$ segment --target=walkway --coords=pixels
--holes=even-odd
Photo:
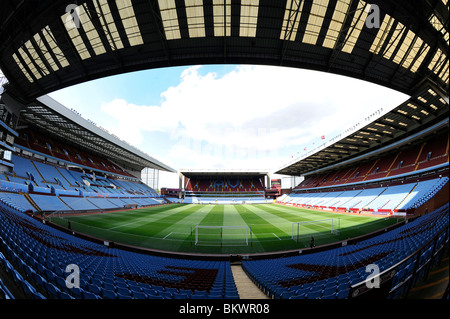
[[[262,292],[251,280],[244,271],[240,265],[231,265],[232,272],[236,285],[240,299],[269,299],[269,297]]]

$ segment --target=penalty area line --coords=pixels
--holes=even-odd
[[[280,236],[279,238],[275,233],[271,233],[280,240],[281,240]]]
[[[166,235],[163,239],[165,239],[173,233],[174,232],[170,232],[170,233]]]

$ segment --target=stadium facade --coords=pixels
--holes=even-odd
[[[180,171],[180,182],[183,193],[183,203],[197,203],[232,204],[255,203],[266,203],[265,191],[269,184],[269,173],[258,170],[190,170],[184,169]]]

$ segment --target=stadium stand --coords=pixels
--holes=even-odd
[[[204,260],[191,260],[152,256],[115,248],[109,248],[104,245],[69,235],[44,224],[12,207],[7,207],[2,200],[0,211],[0,236],[3,251],[0,259],[3,267],[10,273],[29,298],[84,298],[89,299],[110,298],[114,299],[145,298],[200,298],[239,298],[231,273],[230,261]],[[391,299],[400,296],[405,290],[407,280],[413,272],[417,272],[416,281],[424,272],[423,265],[433,262],[437,257],[435,253],[448,239],[448,220],[449,209],[448,204],[441,208],[386,233],[344,247],[299,256],[243,261],[243,267],[252,280],[271,298],[347,298],[352,287],[366,278],[365,266],[376,261],[382,271],[396,267],[396,275],[393,281]],[[79,288],[67,288],[64,280],[67,276],[65,269],[68,264],[77,264],[84,275]]]
[[[55,299],[173,299],[207,299],[239,298],[232,275],[229,261],[211,260],[194,260],[154,256],[113,248],[109,248],[102,244],[75,237],[50,227],[35,219],[12,208],[6,208],[2,206],[0,210],[0,236],[2,251],[0,255],[0,263],[12,275],[27,297],[40,299],[44,298]],[[65,279],[70,275],[66,271],[67,265],[77,265],[81,274],[79,288],[75,287],[68,288]]]
[[[183,198],[176,198],[178,195],[169,195],[170,200],[174,202],[180,202],[186,204],[237,204],[250,203],[254,204],[261,203],[272,203],[273,201],[267,200],[265,194],[265,173],[246,172],[246,173],[218,171],[199,171],[197,172],[185,171],[180,172],[184,177],[184,181],[183,185],[185,190]]]
[[[44,136],[32,129],[24,129],[26,130],[21,130],[19,135],[16,139],[16,144],[30,151],[39,153],[84,166],[90,168],[130,177],[134,177],[106,159],[90,154],[72,146],[66,145],[48,136]]]
[[[264,187],[259,179],[256,179],[252,177],[246,177],[242,176],[231,178],[233,177],[214,177],[212,176],[208,178],[202,178],[194,177],[187,179],[185,188],[187,191],[198,192],[260,192],[264,190]]]
[[[115,209],[122,209],[127,205],[142,206],[159,205],[162,201],[154,190],[136,179],[131,180],[129,176],[123,176],[102,174],[98,171],[92,169],[92,173],[71,169],[49,162],[44,162],[38,158],[17,153],[12,155],[12,160],[15,165],[12,173],[6,172],[0,175],[0,200],[21,211],[41,212],[87,210],[93,211]]]
[[[29,194],[30,197],[33,202],[44,211],[66,211],[72,209],[64,203],[59,197],[55,196],[49,196],[38,194]]]
[[[31,217],[29,213],[117,210],[127,207],[158,205],[163,201],[154,190],[107,161],[89,154],[44,138],[33,136],[35,142],[26,141],[28,147],[12,154],[13,170],[0,173],[0,237],[2,244],[0,263],[28,298],[77,298],[90,299],[169,298],[196,299],[239,298],[231,271],[229,260],[214,260],[207,257],[195,258],[160,257],[113,247],[105,247],[105,243],[79,238],[50,227]],[[413,282],[425,276],[429,265],[435,262],[442,247],[448,243],[448,196],[447,205],[384,234],[347,245],[318,252],[306,252],[300,256],[262,259],[244,259],[242,265],[249,276],[269,297],[298,299],[327,298],[351,298],[356,286],[366,277],[365,266],[376,261],[384,272],[395,267],[396,274],[393,279],[389,298],[403,297]],[[382,156],[374,161],[359,162],[354,165],[307,177],[293,192],[278,198],[278,203],[318,209],[379,214],[387,215],[422,208],[448,185],[448,138],[427,141]],[[220,176],[216,175],[189,176],[185,184],[186,198],[173,198],[173,202],[215,204],[267,203],[262,177],[236,176]],[[78,264],[86,276],[81,283],[81,288],[67,288],[63,279],[67,274],[64,267],[70,264]],[[11,294],[0,282],[0,291],[5,297]],[[435,172],[435,167],[444,167],[443,171]]]
[[[0,148],[2,152],[0,182],[0,268],[11,276],[24,295],[31,298],[91,299],[106,298],[238,298],[228,261],[153,256],[106,246],[103,242],[89,241],[50,227],[29,215],[35,212],[65,209],[98,210],[131,205],[152,205],[160,202],[156,193],[135,177],[145,167],[175,171],[55,103],[46,94],[68,86],[107,76],[163,66],[217,63],[252,63],[309,69],[348,76],[378,84],[408,95],[410,99],[394,110],[384,114],[382,108],[348,130],[308,153],[302,159],[291,162],[277,172],[293,176],[306,175],[306,179],[293,192],[278,199],[281,203],[334,210],[365,210],[380,214],[412,210],[417,218],[405,220],[402,226],[334,248],[306,251],[301,254],[258,260],[244,260],[243,265],[250,277],[272,298],[356,298],[362,291],[359,286],[367,275],[365,266],[378,263],[382,271],[394,274],[388,281],[390,288],[386,298],[402,297],[416,281],[424,277],[448,244],[449,197],[440,196],[443,190],[448,190],[448,83],[448,1],[378,1],[374,4],[358,1],[205,1],[86,1],[75,6],[92,28],[68,28],[67,1],[23,1],[13,5],[11,1],[0,10],[2,25],[0,29],[0,66],[9,81],[0,80],[0,111]],[[183,202],[262,200],[264,191],[257,180],[225,179],[210,181],[194,181]],[[80,288],[68,288],[64,280],[67,264],[78,264],[83,272]],[[0,279],[0,299],[13,297]],[[377,28],[369,27],[372,13],[383,20]],[[118,36],[111,39],[111,27]],[[44,19],[50,12],[54,19]]]
[[[349,297],[352,286],[365,281],[367,277],[366,266],[376,262],[381,272],[392,268],[396,270],[388,298],[399,298],[406,290],[406,281],[416,272],[415,280],[421,278],[425,272],[424,266],[437,260],[436,252],[448,242],[449,205],[447,204],[435,211],[388,232],[355,244],[321,252],[289,257],[243,261],[243,267],[252,280],[267,294],[273,298],[290,299],[345,299]]]
[[[419,143],[403,150],[387,154],[367,163],[354,165],[350,167],[340,169],[326,173],[306,177],[304,181],[298,185],[295,189],[306,189],[316,187],[324,187],[363,182],[373,181],[409,174],[448,163],[448,146],[449,142],[448,135],[441,138],[436,138],[427,142]]]
[[[420,206],[428,200],[448,183],[449,178],[445,176],[428,180],[417,181],[413,183],[408,183],[383,187],[379,186],[374,188],[350,190],[344,191],[336,190],[328,191],[325,189],[321,192],[318,190],[311,190],[308,192],[294,192],[278,200],[279,203],[286,204],[293,204],[304,207],[310,207],[335,210],[337,209],[353,211],[362,211],[380,213],[390,213],[398,211],[406,211],[411,208],[416,208]]]
[[[23,194],[11,193],[0,192],[0,202],[6,205],[19,211],[24,212],[28,210],[35,211],[37,211],[36,210],[24,196]]]

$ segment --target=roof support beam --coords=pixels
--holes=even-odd
[[[80,69],[81,69],[84,77],[87,77],[88,73],[86,68],[78,52],[68,34],[64,24],[61,18],[61,17],[56,16],[56,12],[55,14],[55,19],[57,22],[58,29],[60,30],[63,35],[65,39],[66,44],[70,47],[71,55],[67,54],[66,55],[67,59],[68,59],[70,64],[74,64],[78,65]],[[72,61],[74,60],[70,57],[74,57],[76,61]]]
[[[157,1],[154,1],[148,0],[148,4],[152,15],[153,21],[154,26],[157,31],[160,40],[161,46],[163,49],[168,65],[169,66],[171,66],[171,58],[168,47],[166,38],[165,33],[163,30],[163,23],[161,17],[159,13],[159,9],[155,8],[157,5]]]
[[[104,19],[104,24],[107,30],[105,30],[109,33],[110,39],[113,39],[107,24],[102,13],[100,18],[98,15],[93,3],[91,2],[87,2],[86,14],[88,15],[94,27],[98,34],[103,45],[107,52],[114,60],[117,65],[123,66],[123,62],[120,57],[117,53],[117,48],[114,41],[111,42],[115,46],[115,50],[112,49],[110,43],[106,37],[101,23],[99,19]],[[102,9],[99,3],[98,3],[99,10],[103,10]],[[94,0],[92,1],[98,1]]]
[[[280,67],[281,65],[282,67],[284,58],[289,46],[291,36],[295,25],[295,21],[297,21],[301,5],[302,0],[291,0],[289,11],[290,14],[289,14],[285,29],[281,52],[280,57],[281,55],[280,62]],[[297,6],[295,11],[293,12],[292,10],[294,2],[296,6]]]
[[[351,0],[346,12],[345,18],[342,22],[342,27],[340,31],[332,52],[328,60],[328,69],[331,70],[342,51],[342,49],[350,36],[356,25],[350,26],[349,25],[353,18],[357,12],[357,7],[358,3]],[[358,16],[360,17],[364,11],[362,9]],[[348,35],[344,37],[344,34]]]

